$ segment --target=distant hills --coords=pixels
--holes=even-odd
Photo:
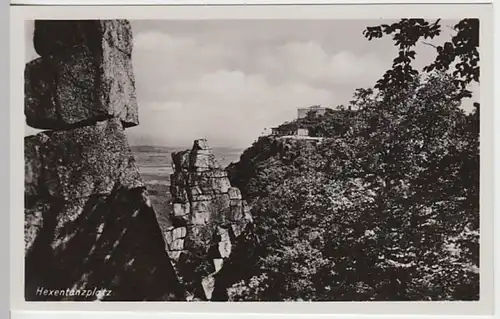
[[[177,151],[185,149],[184,147],[180,147],[162,146],[141,145],[140,145],[134,145],[136,146],[131,146],[132,151],[135,152],[152,152],[157,153],[155,152],[162,153],[170,153],[174,151]]]
[[[170,153],[174,151],[178,151],[190,149],[192,148],[192,145],[186,146],[176,146],[178,147],[170,146],[161,146],[141,145],[130,146],[133,152],[153,152],[166,153]],[[223,147],[213,147],[213,152],[224,153],[242,153],[244,149],[243,148]]]
[[[131,146],[132,151],[136,154],[139,166],[149,166],[154,165],[165,166],[170,165],[171,158],[170,155],[173,152],[191,149],[192,145],[188,146],[180,146],[176,147],[172,146],[162,146],[140,145]],[[213,147],[212,149],[214,154],[219,162],[224,167],[232,162],[237,162],[244,149],[228,147]]]

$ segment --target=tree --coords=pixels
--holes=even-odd
[[[470,131],[471,120],[459,107],[459,102],[451,98],[457,88],[451,76],[438,73],[421,82],[414,83],[387,104],[382,94],[362,94],[353,103],[357,109],[357,124],[341,139],[326,140],[312,149],[298,143],[259,169],[249,185],[268,185],[265,196],[255,196],[252,201],[256,233],[262,244],[256,273],[231,289],[231,300],[382,300],[444,300],[477,298],[477,275],[473,269],[478,266],[475,231],[478,225],[477,186],[472,174],[466,174],[464,166],[475,169],[476,138]],[[464,163],[464,154],[470,154],[470,163]]]
[[[377,195],[377,206],[367,209],[371,214],[376,213],[374,221],[382,231],[377,242],[383,246],[377,249],[384,259],[373,266],[386,274],[387,284],[373,283],[390,298],[417,300],[428,297],[433,300],[458,298],[463,299],[478,298],[476,274],[471,269],[478,266],[478,256],[468,258],[456,257],[467,253],[467,249],[451,248],[453,242],[467,233],[471,235],[462,244],[477,246],[478,242],[474,235],[478,231],[479,211],[478,185],[473,176],[478,176],[478,137],[470,127],[474,122],[459,107],[459,103],[454,97],[457,87],[453,77],[445,74],[432,75],[424,82],[411,84],[388,104],[384,96],[360,107],[364,121],[349,143],[363,157],[355,159],[362,163],[360,175]],[[474,286],[461,295],[456,292],[465,285]],[[466,162],[472,175],[465,173],[463,167]],[[370,138],[359,139],[359,135]]]
[[[378,92],[371,89],[357,89],[349,106],[356,112],[340,125],[349,127],[338,135],[339,120],[328,113],[309,122],[335,138],[327,139],[311,148],[303,144],[277,145],[271,138],[245,152],[245,162],[250,164],[252,173],[238,174],[244,195],[249,193],[255,219],[255,233],[260,239],[259,257],[254,272],[230,289],[230,299],[238,300],[477,300],[479,296],[478,275],[479,253],[479,107],[467,115],[460,107],[461,99],[467,96],[466,85],[479,78],[475,39],[465,39],[466,35],[477,31],[474,20],[463,20],[455,26],[458,33],[438,51],[438,58],[424,70],[425,76],[412,68],[411,61],[415,56],[413,48],[419,39],[432,38],[440,33],[439,20],[433,23],[418,19],[404,19],[397,23],[368,28],[365,34],[369,39],[391,33],[400,51],[392,67],[376,85]],[[257,193],[251,189],[266,189]]]
[[[385,24],[369,27],[363,32],[364,36],[370,40],[383,37],[385,35],[391,35],[399,51],[398,55],[393,61],[393,68],[387,71],[374,87],[382,90],[389,88],[405,86],[410,83],[420,73],[411,66],[411,62],[415,57],[414,47],[420,41],[436,48],[438,54],[434,62],[424,68],[424,72],[430,72],[434,70],[443,71],[453,70],[455,84],[461,89],[456,98],[471,97],[471,92],[466,89],[468,84],[474,81],[479,83],[479,19],[463,19],[453,26],[455,34],[450,40],[439,46],[435,46],[422,40],[433,38],[441,34],[440,18],[431,23],[422,19],[402,19],[397,22],[389,25]]]

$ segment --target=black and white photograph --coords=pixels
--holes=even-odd
[[[371,19],[33,19],[24,21],[24,145],[24,301],[221,302],[478,301],[484,297],[480,293],[480,109],[486,107],[480,98],[481,19],[474,15],[454,18],[377,18]]]

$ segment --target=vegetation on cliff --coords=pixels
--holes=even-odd
[[[346,109],[341,105],[334,109],[327,108],[323,115],[317,113],[313,110],[308,112],[306,117],[296,119],[290,122],[284,123],[278,126],[278,130],[283,131],[295,131],[299,128],[308,129],[309,136],[314,137],[334,136],[338,137],[346,134],[350,127],[350,122],[356,114],[356,110]]]
[[[229,300],[478,300],[479,291],[479,105],[469,114],[460,108],[461,99],[468,96],[467,83],[478,80],[475,56],[478,46],[461,42],[462,33],[478,32],[473,21],[465,20],[456,25],[457,35],[439,50],[437,60],[420,74],[406,61],[413,59],[412,48],[420,37],[426,38],[438,33],[439,23],[430,24],[424,21],[406,19],[392,25],[368,28],[367,37],[380,37],[384,34],[396,34],[394,38],[401,51],[393,66],[374,89],[358,89],[350,106],[355,112],[340,121],[333,111],[321,116],[310,115],[306,120],[314,127],[321,127],[324,140],[318,143],[309,141],[263,137],[243,153],[239,162],[229,167],[232,184],[240,188],[243,195],[253,205],[254,231],[259,240],[256,262],[243,280],[233,285],[229,292]],[[450,67],[455,57],[459,60],[454,73],[446,72]]]

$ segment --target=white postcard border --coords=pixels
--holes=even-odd
[[[191,313],[260,313],[277,314],[281,313],[340,314],[408,314],[491,315],[493,310],[493,138],[493,36],[493,18],[491,5],[447,5],[370,5],[354,6],[350,5],[318,6],[177,6],[141,7],[133,6],[113,7],[101,6],[97,7],[85,6],[74,7],[66,6],[19,6],[11,7],[10,51],[11,55],[10,140],[10,159],[11,163],[10,188],[11,275],[10,290],[12,310],[28,310],[143,311],[153,311]],[[475,302],[286,302],[204,303],[164,302],[24,302],[24,261],[23,214],[24,207],[23,161],[24,114],[22,106],[24,102],[24,19],[113,19],[117,18],[138,19],[175,19],[179,20],[194,19],[349,19],[398,18],[402,17],[450,18],[479,17],[481,21],[481,106],[481,180],[480,184],[481,230],[480,260],[481,268],[481,301]]]

